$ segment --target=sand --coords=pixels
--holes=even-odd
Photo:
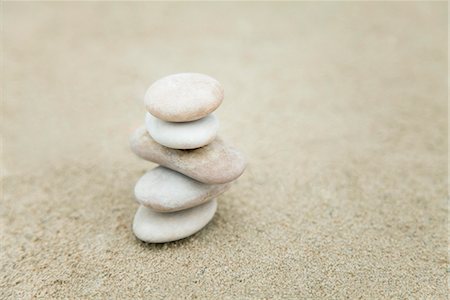
[[[1,249],[0,298],[7,298],[149,298],[235,298],[425,298],[442,299],[447,297],[447,6],[446,2],[424,3],[143,3],[86,2],[50,3],[3,2],[2,146],[2,192],[0,217]],[[143,96],[148,85],[165,75],[187,71],[206,73],[218,79],[225,87],[225,100],[217,112],[221,125],[220,134],[244,152],[249,162],[246,172],[218,201],[218,211],[212,222],[202,231],[188,239],[164,245],[147,245],[134,238],[130,224],[138,206],[133,197],[134,185],[142,174],[156,165],[139,159],[127,147],[130,131],[144,122]]]

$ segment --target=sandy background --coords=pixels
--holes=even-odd
[[[120,3],[3,3],[2,155],[1,244],[0,299],[9,298],[183,298],[375,298],[404,297],[444,299],[447,295],[447,3]],[[183,71],[203,72],[219,79],[225,87],[226,99],[217,112],[221,122],[221,135],[242,150],[249,159],[248,169],[231,190],[219,198],[219,211],[208,227],[191,238],[165,245],[145,245],[134,238],[130,226],[137,206],[131,190],[142,173],[155,165],[136,158],[127,147],[130,130],[144,121],[143,96],[148,85],[162,76]]]

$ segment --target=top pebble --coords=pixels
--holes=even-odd
[[[224,96],[224,92],[222,87],[218,81],[211,77],[203,74],[195,73],[179,73],[162,78],[150,86],[145,95],[145,104],[148,111],[154,116],[162,120],[170,122],[185,122],[197,120],[204,117],[215,110],[221,103]]]

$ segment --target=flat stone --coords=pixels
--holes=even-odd
[[[145,121],[147,130],[154,140],[160,144],[167,147],[177,149],[193,149],[205,146],[206,145],[213,141],[217,134],[219,126],[218,119],[212,114],[210,114],[205,117],[195,121],[185,122],[169,122],[161,120],[153,116],[147,112]]]
[[[211,199],[216,197],[229,189],[230,184],[217,184],[213,185],[205,184],[190,178],[182,174],[164,167],[160,166],[145,173],[139,180],[136,185],[134,190],[136,198],[139,203],[156,211],[163,212],[171,212],[185,209],[199,205]]]
[[[217,203],[215,199],[195,207],[176,212],[166,213],[156,212],[151,209],[141,205],[137,211],[133,221],[133,231],[137,238],[145,242],[152,243],[162,243],[169,242],[185,238],[199,231],[211,221],[217,209]]]
[[[145,127],[139,127],[132,135],[130,139],[130,145],[133,152],[140,157],[179,172],[198,181],[209,184],[217,184],[226,183],[234,180],[242,174],[245,168],[246,163],[242,154],[234,148],[225,144],[219,136],[212,142],[204,147],[192,150],[180,150],[168,148],[161,145],[154,141],[148,133]]]
[[[145,99],[145,104],[148,111],[154,116],[162,120],[173,122],[183,122],[196,120],[204,117],[216,109],[221,103],[224,96],[224,92],[222,87],[218,81],[211,77],[203,74],[195,73],[179,73],[162,78],[153,83],[146,92]]]

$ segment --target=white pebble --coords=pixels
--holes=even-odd
[[[160,144],[167,147],[177,149],[193,149],[205,146],[213,141],[217,134],[219,125],[218,119],[212,114],[198,120],[189,122],[168,122],[158,119],[147,112],[145,121],[147,130],[154,140]]]
[[[215,199],[198,206],[177,212],[165,213],[156,212],[146,207],[141,205],[138,209],[134,218],[133,225],[133,231],[137,238],[145,242],[154,243],[162,243],[169,242],[185,238],[199,231],[211,221],[217,209],[217,203]]]
[[[230,184],[215,184],[211,185],[202,183],[177,172],[161,166],[159,166],[145,173],[139,180],[136,185],[134,190],[136,198],[139,203],[156,211],[163,212],[171,212],[189,208],[195,206],[199,205],[213,198],[215,198],[230,188]]]

